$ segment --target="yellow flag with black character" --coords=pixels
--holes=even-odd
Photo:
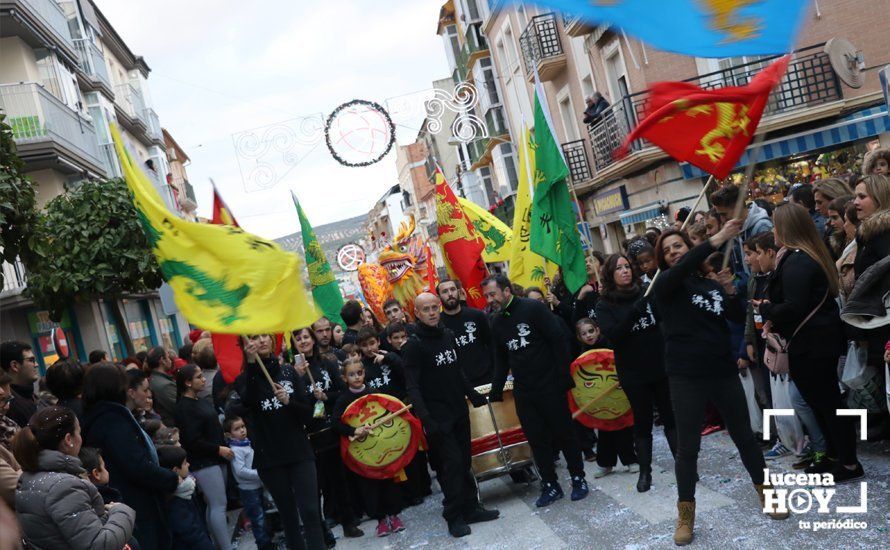
[[[116,126],[112,125],[111,132],[127,184],[132,194],[138,217],[158,262],[164,278],[173,289],[176,303],[189,322],[210,332],[240,334],[278,333],[308,326],[319,318],[320,314],[304,288],[301,278],[301,259],[295,254],[283,251],[277,244],[248,233],[237,227],[195,223],[184,220],[171,213],[152,184],[126,151]]]

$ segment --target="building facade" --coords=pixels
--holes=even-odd
[[[39,208],[82,180],[118,178],[122,173],[114,152],[108,124],[116,123],[129,150],[136,157],[171,211],[177,211],[176,196],[166,177],[170,172],[165,142],[159,119],[151,104],[147,80],[151,70],[143,58],[134,54],[94,3],[88,0],[0,0],[0,108],[12,129],[19,154],[36,189]],[[58,325],[65,330],[76,356],[85,362],[90,349],[106,349],[113,358],[122,359],[126,354],[120,334],[126,329],[137,351],[158,344],[177,349],[189,328],[184,318],[169,307],[165,309],[157,294],[127,296],[120,304],[124,327],[114,314],[112,304],[99,300],[71,307],[58,324],[49,319],[48,312],[37,310],[23,294],[28,276],[20,262],[2,265],[5,277],[0,299],[0,340],[15,339],[31,342],[43,368],[55,357],[49,332]]]
[[[197,200],[195,195],[193,186],[189,183],[186,167],[190,162],[188,155],[165,128],[162,129],[169,169],[167,176],[167,182],[171,187],[174,197],[174,204],[183,217],[191,221],[196,221]]]
[[[608,253],[619,251],[622,242],[652,225],[665,226],[680,208],[692,205],[708,176],[687,163],[678,163],[644,140],[633,143],[629,156],[616,160],[613,153],[642,115],[649,85],[660,80],[685,80],[706,88],[744,85],[773,58],[749,57],[718,59],[697,58],[660,51],[612,27],[588,25],[571,15],[502,0],[489,0],[479,7],[481,31],[487,40],[510,136],[517,137],[523,123],[533,123],[534,73],[539,73],[555,128],[585,220],[591,224],[593,246]],[[849,0],[844,2],[818,3],[807,10],[786,77],[773,94],[759,128],[767,131],[755,175],[755,192],[767,197],[790,184],[832,174],[853,172],[866,149],[890,142],[890,119],[881,93],[877,70],[890,62],[890,36],[871,21],[874,13],[890,10],[890,1]],[[850,51],[859,55],[861,86],[850,87],[846,60],[825,49],[832,39],[836,50],[845,37],[852,45]],[[611,105],[601,116],[587,125],[583,120],[586,99],[599,91]],[[744,156],[738,169],[743,170],[750,157]]]

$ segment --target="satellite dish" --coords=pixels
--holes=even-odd
[[[860,52],[847,40],[843,38],[836,37],[829,40],[824,47],[824,52],[828,55],[831,66],[842,81],[849,86],[853,88],[860,88],[863,84],[863,80],[861,70],[864,65],[864,61]]]

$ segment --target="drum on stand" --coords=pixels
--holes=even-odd
[[[471,449],[473,474],[477,482],[499,476],[512,471],[521,469],[533,464],[531,448],[522,430],[515,407],[512,382],[508,381],[503,389],[503,402],[495,402],[479,408],[470,407]],[[491,388],[490,384],[474,388],[481,394],[487,395]]]

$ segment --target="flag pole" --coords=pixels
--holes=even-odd
[[[680,231],[683,231],[690,222],[693,217],[695,212],[699,206],[708,189],[715,179],[715,177],[712,173],[701,191],[691,209],[689,214],[680,227]],[[653,277],[644,295],[644,297],[648,296],[653,286],[655,281],[661,272],[659,268]]]
[[[759,155],[762,148],[762,143],[767,132],[763,132],[755,137],[754,144],[751,150],[750,158],[741,187],[737,201],[734,208],[732,219],[737,219],[741,214],[750,185]],[[729,263],[733,248],[733,243],[730,242],[724,254],[722,269],[726,269]]]
[[[260,367],[262,372],[272,388],[274,389],[275,384],[270,375],[265,365],[260,357],[255,351],[252,356]],[[241,337],[245,343],[248,341],[248,337],[245,335],[241,335]]]

